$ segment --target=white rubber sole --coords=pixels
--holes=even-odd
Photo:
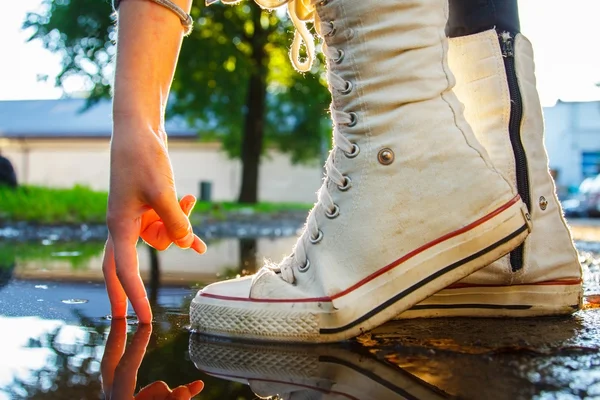
[[[309,299],[243,299],[211,296],[200,292],[191,303],[190,314],[192,329],[201,333],[223,337],[286,342],[336,342],[357,336],[386,322],[428,297],[505,255],[523,242],[530,230],[528,215],[518,196],[508,203],[477,221],[399,257],[397,261],[382,267],[353,286],[329,298]]]
[[[450,397],[445,393],[399,368],[380,362],[367,355],[359,354],[342,347],[333,345],[321,346],[291,346],[267,344],[227,343],[196,335],[191,335],[189,346],[190,357],[196,368],[205,373],[218,378],[249,385],[256,395],[262,398],[278,398],[388,400],[421,399],[445,399]]]
[[[468,286],[444,289],[399,315],[395,319],[451,317],[532,317],[558,315],[568,315],[580,309],[582,305],[583,293],[581,282],[545,282],[527,285],[497,286]]]

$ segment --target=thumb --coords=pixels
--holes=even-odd
[[[174,192],[160,196],[155,200],[153,204],[149,204],[155,211],[161,219],[169,237],[178,247],[186,249],[191,247],[194,241],[194,237],[191,225],[188,217],[181,207]]]

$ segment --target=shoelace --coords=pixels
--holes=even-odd
[[[322,240],[323,234],[318,225],[316,218],[316,212],[324,212],[326,217],[333,219],[339,215],[340,211],[328,190],[328,186],[330,182],[336,185],[339,190],[344,191],[349,189],[352,183],[349,177],[344,175],[335,165],[336,152],[332,149],[325,164],[326,174],[323,184],[318,193],[318,200],[315,206],[308,216],[306,228],[298,240],[292,254],[284,259],[279,265],[268,265],[257,273],[257,277],[270,271],[281,273],[282,279],[289,283],[295,283],[294,269],[304,273],[310,266],[306,249],[308,245],[316,245]],[[299,71],[308,71],[312,65],[315,53],[314,37],[306,26],[306,22],[313,21],[318,34],[323,37],[335,34],[333,22],[320,21],[315,10],[315,4],[328,0],[254,0],[259,6],[269,9],[273,9],[287,4],[290,17],[296,29],[291,50],[291,58],[294,65]],[[343,135],[338,127],[342,125],[351,127],[357,123],[357,117],[355,113],[332,109],[331,111],[334,124],[333,135],[334,148],[339,148],[347,158],[352,158],[359,154],[359,147]],[[329,68],[327,72],[331,90],[343,95],[348,94],[353,90],[352,82],[346,81]],[[323,44],[322,49],[326,57],[336,64],[343,60],[344,54],[341,50]],[[300,55],[300,49],[304,41],[307,52],[307,59],[302,61]],[[227,5],[237,3],[241,0],[220,0]],[[206,0],[210,4],[219,0]]]

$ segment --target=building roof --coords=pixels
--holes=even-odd
[[[111,102],[106,99],[84,111],[86,99],[60,99],[58,100],[34,100],[0,101],[0,137],[15,138],[109,138],[112,131],[112,109]],[[193,138],[197,136],[197,131],[187,125],[182,118],[171,118],[166,123],[166,129],[170,138]]]

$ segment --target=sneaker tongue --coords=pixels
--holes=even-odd
[[[253,392],[261,398],[270,398],[274,396],[282,400],[325,400],[327,395],[317,390],[294,385],[293,383],[283,383],[249,380],[249,385]]]

